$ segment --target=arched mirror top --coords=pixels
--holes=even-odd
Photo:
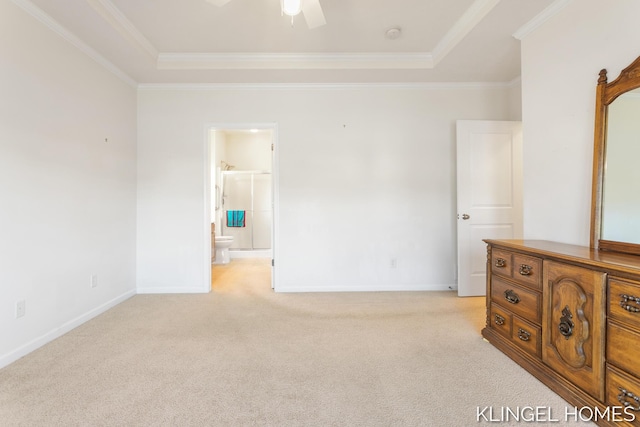
[[[622,71],[614,81],[608,83],[606,69],[600,72],[596,93],[595,129],[592,198],[591,235],[590,242],[592,248],[603,250],[640,254],[640,162],[640,94],[640,56],[635,61]]]
[[[598,86],[604,86],[604,90],[602,102],[606,107],[610,104],[619,96],[635,89],[640,88],[640,56],[635,61],[621,72],[617,79],[607,84],[607,72],[605,68],[599,72]]]

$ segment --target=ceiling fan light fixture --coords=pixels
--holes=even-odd
[[[283,14],[285,14],[292,17],[297,15],[301,12],[302,8],[302,0],[281,0]]]

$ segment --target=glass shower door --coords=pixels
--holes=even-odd
[[[231,249],[254,250],[271,248],[272,206],[271,174],[263,172],[243,171],[223,172],[223,234],[233,236],[234,240]],[[233,226],[234,224],[228,222],[228,211],[240,211],[244,216],[244,226]]]
[[[253,177],[253,213],[252,217],[253,229],[253,249],[271,249],[272,207],[272,187],[270,174],[255,174]]]
[[[237,249],[242,248],[251,248],[251,244],[252,224],[250,220],[251,208],[252,201],[251,194],[251,175],[234,173],[232,174],[224,174],[223,213],[224,235],[233,236],[234,240],[231,248]],[[228,222],[230,211],[239,211],[244,213],[244,227],[230,226],[234,224]]]

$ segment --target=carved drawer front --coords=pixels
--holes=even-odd
[[[536,356],[540,357],[541,331],[539,327],[516,316],[513,317],[512,334],[512,339],[518,346]]]
[[[512,277],[513,261],[513,252],[504,250],[493,248],[491,252],[491,269],[492,273],[508,277]]]
[[[608,310],[610,318],[618,320],[636,328],[640,329],[640,282],[632,281],[613,277],[609,279],[609,306]]]
[[[513,278],[520,283],[540,290],[542,286],[542,260],[538,258],[526,255],[514,253],[513,258]]]
[[[539,293],[517,285],[512,282],[493,276],[491,286],[491,300],[507,308],[512,312],[526,319],[536,323],[540,323],[541,313],[541,297]]]
[[[511,313],[503,309],[496,304],[492,303],[491,306],[489,323],[492,328],[498,331],[507,337],[511,337],[512,317]]]
[[[640,377],[640,332],[629,329],[616,322],[610,321],[607,328],[607,362],[613,364],[629,373]]]
[[[621,410],[620,418],[629,422],[624,422],[616,423],[616,425],[625,426],[625,425],[640,426],[640,381],[636,378],[629,375],[610,366],[607,366],[606,381],[606,399],[605,404],[608,406],[614,406],[626,408]]]
[[[605,327],[604,311],[605,273],[588,269],[544,260],[544,293],[542,328],[543,334],[542,355],[543,361],[557,372],[600,401],[604,400],[604,385],[601,380],[604,374],[604,356],[603,335]]]

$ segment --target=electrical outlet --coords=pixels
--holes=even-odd
[[[397,258],[391,258],[390,263],[390,267],[393,269],[397,268]]]
[[[16,301],[15,311],[15,315],[16,319],[25,316],[26,312],[26,302],[25,300],[21,300],[17,302]]]
[[[91,288],[96,288],[98,285],[98,278],[96,274],[92,274],[90,278],[90,282]]]

